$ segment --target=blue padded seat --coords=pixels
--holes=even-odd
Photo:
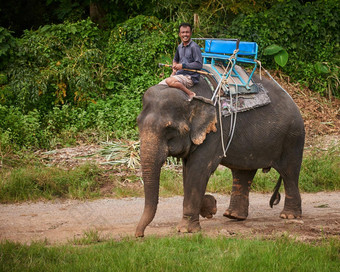
[[[235,40],[215,40],[206,40],[205,43],[204,53],[201,55],[206,58],[229,59],[236,49],[236,45],[237,41]],[[258,46],[256,42],[251,42],[239,41],[239,50],[237,54],[236,62],[254,63],[257,58]]]
[[[239,41],[239,47],[238,53],[234,51],[236,50],[237,45],[237,40],[229,40],[209,39],[205,39],[205,46],[204,51],[202,54],[203,59],[203,63],[206,64],[210,61],[212,67],[219,75],[219,73],[215,67],[215,60],[221,60],[225,61],[227,60],[232,62],[232,69],[234,76],[238,77],[242,83],[242,85],[238,85],[249,89],[249,84],[257,66],[257,61],[258,46],[256,42],[251,42]],[[252,71],[246,83],[239,74],[233,67],[238,63],[244,63],[253,64],[254,66]],[[230,58],[235,53],[235,58]],[[231,74],[231,70],[227,75],[227,77]]]

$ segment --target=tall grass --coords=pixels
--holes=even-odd
[[[71,170],[65,170],[55,167],[48,167],[40,165],[29,165],[11,169],[3,169],[0,173],[0,202],[12,202],[41,199],[68,198],[84,199],[103,196],[128,197],[144,196],[143,189],[142,180],[139,174],[138,170],[129,170],[125,168],[126,173],[119,171],[107,171],[96,165],[84,165]],[[325,151],[315,150],[307,154],[304,158],[300,174],[299,187],[302,192],[335,191],[340,190],[340,157],[339,146]],[[160,196],[165,197],[176,195],[183,195],[182,174],[177,168],[171,167],[163,167],[161,174],[160,185]],[[232,182],[231,170],[220,166],[210,178],[207,188],[207,192],[227,194],[231,192]],[[255,192],[272,192],[279,175],[273,168],[269,173],[264,174],[259,170],[254,179],[251,190]],[[113,164],[112,169],[115,170],[117,166]]]
[[[304,158],[302,166],[300,180],[300,187],[302,191],[308,192],[327,191],[340,190],[340,145],[333,147],[326,151],[314,149]]]
[[[10,171],[5,171],[0,173],[0,202],[13,202],[31,200],[60,198],[71,198],[82,199],[99,196],[99,187],[96,178],[99,174],[101,170],[96,165],[85,164],[74,170],[67,171],[56,167],[30,166],[13,169]]]
[[[152,237],[141,240],[127,239],[120,241],[111,240],[104,242],[91,244],[87,239],[82,247],[77,241],[76,245],[48,246],[37,243],[29,246],[6,242],[0,245],[0,271],[7,271],[309,271],[338,271],[340,263],[339,258],[340,240],[331,240],[325,241],[320,244],[306,244],[286,238],[280,238],[274,241],[258,239],[249,240],[229,239],[224,237],[208,238],[200,234],[191,236],[159,238]],[[94,235],[94,239],[98,242],[98,236]]]

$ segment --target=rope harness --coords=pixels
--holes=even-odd
[[[221,66],[225,70],[224,71],[219,82],[217,87],[211,99],[215,107],[218,101],[219,117],[221,132],[221,141],[223,153],[223,156],[226,157],[227,152],[232,141],[236,125],[237,115],[237,111],[233,112],[229,106],[229,109],[231,121],[228,137],[228,142],[226,146],[225,147],[224,141],[223,126],[222,122],[221,105],[221,97],[222,83],[228,85],[228,79],[231,73],[234,64],[233,60],[237,59],[236,58],[236,54],[238,53],[239,49],[236,49],[231,56],[228,61],[228,63],[227,67]],[[235,80],[231,77],[230,78],[234,81],[236,88],[236,94],[235,98],[236,104],[237,106],[238,100],[238,85],[237,85]],[[231,92],[229,92],[230,99],[230,103],[232,106],[233,98]],[[217,98],[214,103],[214,100],[217,94]]]
[[[222,83],[228,85],[228,80],[232,70],[234,63],[235,57],[239,50],[237,48],[229,59],[227,67],[222,66],[224,71],[211,99],[215,107],[217,102],[218,104],[219,117],[221,132],[221,142],[223,153],[223,157],[226,157],[229,148],[233,138],[236,126],[237,116],[238,92],[238,85],[235,80],[231,76],[230,78],[234,83],[236,87],[235,98],[233,96],[231,92],[229,92],[230,104],[233,105],[233,100],[235,100],[236,110],[237,111],[233,111],[231,106],[228,109],[230,116],[230,127],[228,137],[227,136],[228,141],[225,146],[224,140],[224,136],[222,120],[221,107],[221,97]],[[261,70],[263,69],[265,72],[275,83],[282,90],[293,100],[289,94],[270,74],[262,65],[260,61],[254,60],[259,64],[260,80],[262,80]]]

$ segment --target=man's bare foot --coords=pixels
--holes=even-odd
[[[188,95],[189,97],[188,101],[191,101],[192,100],[194,96],[195,96],[197,95],[193,92],[192,91],[190,95]]]

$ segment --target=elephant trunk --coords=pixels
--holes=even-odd
[[[166,148],[161,148],[159,141],[149,140],[155,137],[147,137],[149,138],[145,143],[142,136],[141,147],[141,157],[142,175],[144,183],[145,204],[143,213],[136,229],[135,236],[138,237],[143,237],[145,228],[150,224],[154,217],[157,209],[158,200],[159,196],[159,184],[161,168],[166,159],[167,155]]]

